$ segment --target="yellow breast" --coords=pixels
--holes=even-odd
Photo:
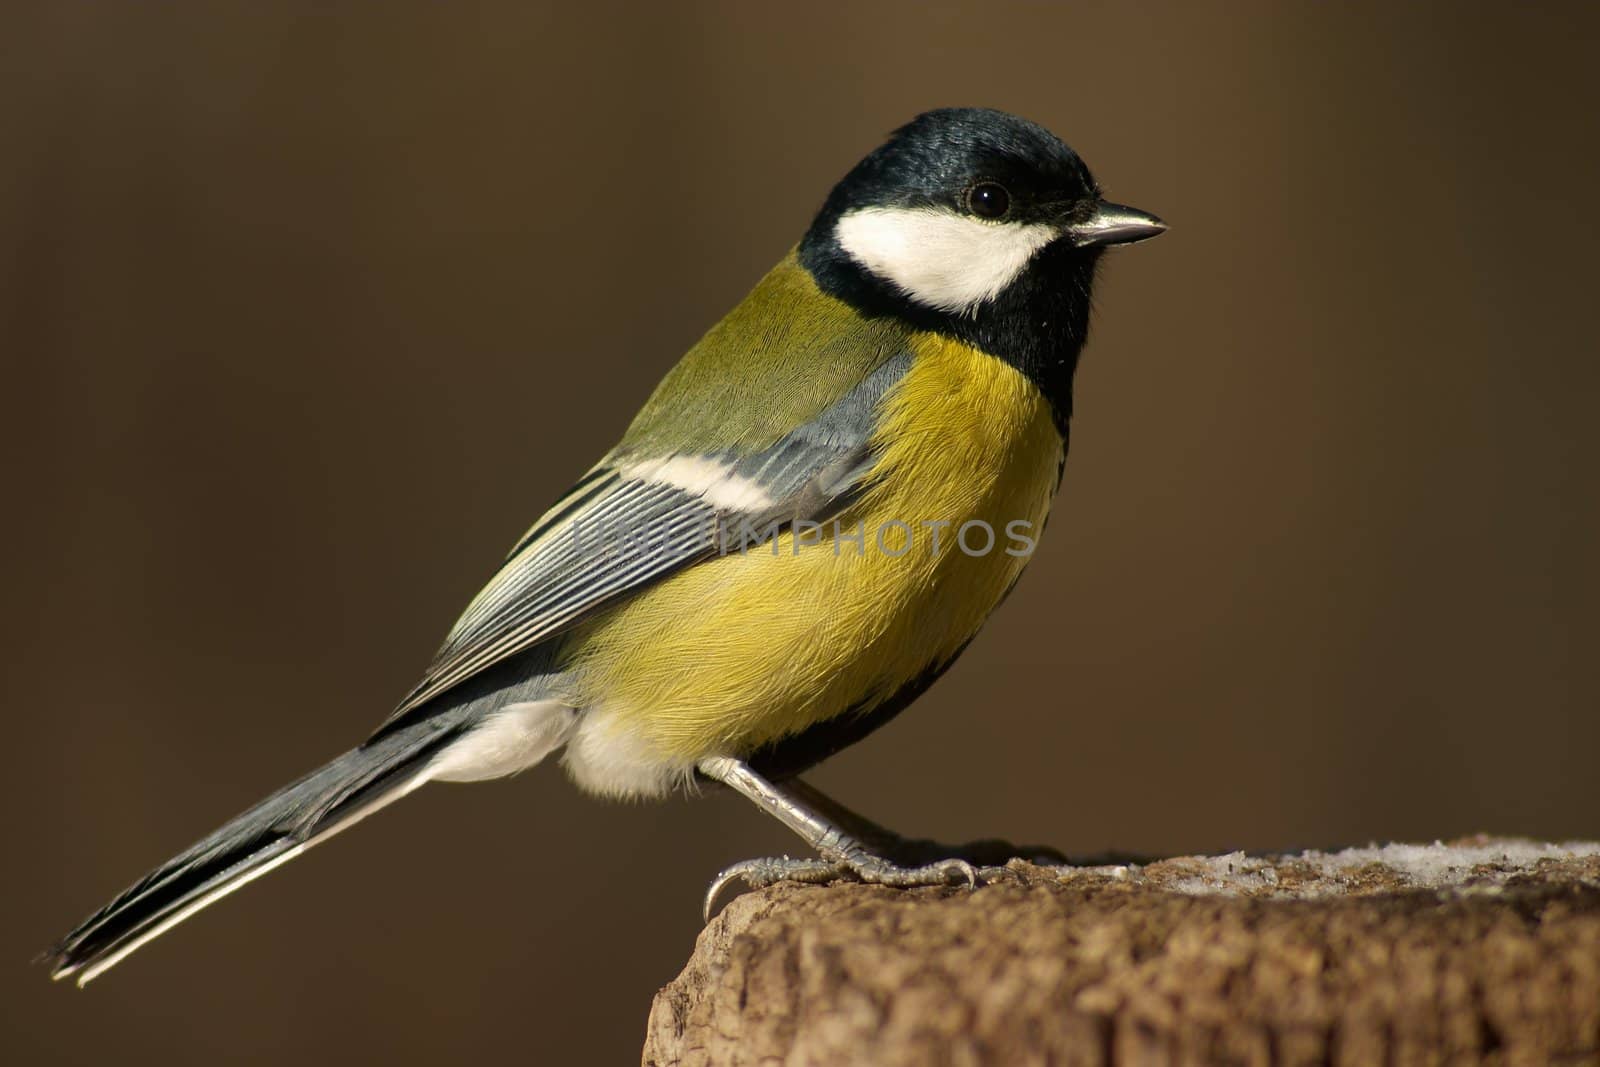
[[[1044,398],[1019,372],[995,358],[944,337],[920,335],[910,368],[888,396],[876,439],[880,457],[861,499],[818,532],[784,533],[774,542],[696,565],[606,612],[573,634],[567,655],[582,705],[597,706],[642,749],[681,763],[714,754],[738,756],[850,709],[868,710],[933,665],[954,656],[1001,600],[1028,560],[1021,537],[1037,539],[1057,481],[1063,446]],[[956,537],[968,525],[964,549]]]

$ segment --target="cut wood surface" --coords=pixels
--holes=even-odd
[[[1600,1064],[1600,844],[1474,839],[1449,843],[1268,856],[1187,857],[1142,864],[1047,868],[1015,862],[981,888],[897,890],[844,881],[822,886],[784,884],[738,897],[706,927],[685,970],[655,998],[642,1060],[649,1067],[774,1064],[798,1065],[1257,1064]]]

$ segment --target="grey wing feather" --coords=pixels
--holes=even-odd
[[[520,540],[504,564],[457,621],[420,684],[405,699],[378,733],[397,728],[410,712],[490,666],[561,634],[596,610],[692,564],[713,557],[726,548],[729,529],[761,530],[799,518],[815,521],[835,513],[849,501],[872,466],[871,439],[881,398],[909,365],[908,355],[887,361],[838,402],[767,449],[744,456],[713,454],[696,458],[723,465],[734,476],[759,486],[767,503],[760,507],[717,507],[702,493],[627,473],[640,465],[611,458],[590,471]]]

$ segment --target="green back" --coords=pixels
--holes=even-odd
[[[822,293],[791,250],[756,286],[747,297],[706,334],[666,376],[633,421],[613,456],[727,452],[741,455],[767,448],[835,403],[885,361],[906,349],[909,329],[890,315],[868,320],[845,303]]]

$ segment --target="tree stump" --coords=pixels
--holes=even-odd
[[[1014,862],[981,888],[898,890],[852,883],[777,886],[738,898],[702,932],[689,965],[654,1000],[643,1058],[646,1067],[701,1067],[761,1064],[895,1067],[997,1064],[1600,1064],[1600,844],[1555,845],[1477,838],[1453,843],[1258,857],[1243,854],[1085,867],[1042,867]]]

